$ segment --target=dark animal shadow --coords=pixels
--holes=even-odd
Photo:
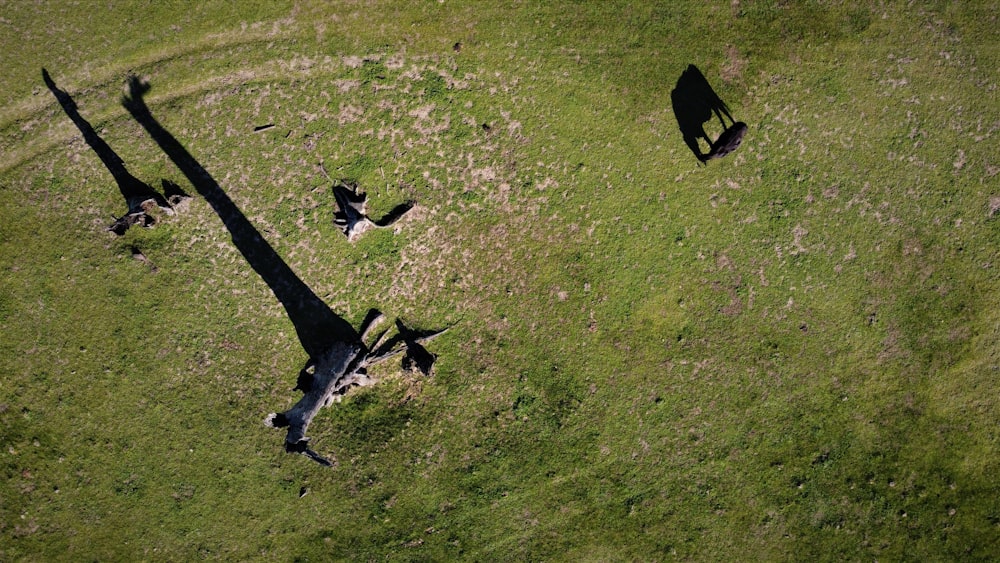
[[[367,193],[359,192],[357,184],[341,181],[334,184],[333,191],[338,207],[334,215],[334,222],[350,240],[354,240],[366,231],[373,227],[384,228],[393,224],[414,207],[413,202],[408,201],[396,206],[380,219],[372,220],[367,214]]]
[[[437,356],[427,350],[422,344],[434,338],[442,332],[437,330],[423,331],[411,329],[397,319],[395,323],[397,334],[388,340],[384,340],[385,331],[377,338],[371,356],[387,358],[400,353],[405,353],[401,363],[403,369],[410,371],[417,371],[426,376],[430,375],[432,368]]]
[[[156,220],[154,215],[149,213],[152,206],[158,207],[164,214],[173,215],[173,210],[170,202],[151,187],[134,176],[128,171],[123,161],[96,132],[88,121],[82,117],[75,102],[67,92],[58,88],[47,71],[43,67],[42,72],[43,79],[67,115],[82,133],[85,141],[98,156],[117,182],[118,187],[128,207],[127,214],[117,219],[107,229],[121,236],[131,225],[152,226]],[[164,187],[169,182],[164,179]]]
[[[300,453],[325,466],[332,466],[333,462],[312,450],[306,432],[313,418],[320,409],[328,406],[351,387],[369,385],[374,382],[367,374],[367,367],[404,352],[404,365],[413,366],[429,375],[435,357],[421,345],[445,331],[418,332],[409,329],[397,320],[398,336],[386,339],[387,330],[380,333],[371,347],[365,345],[369,335],[385,318],[379,311],[372,309],[361,325],[360,334],[352,325],[332,311],[290,268],[252,225],[207,171],[152,115],[143,98],[149,87],[134,76],[129,79],[129,95],[122,99],[123,105],[181,171],[222,220],[236,246],[254,270],[261,276],[284,307],[309,358],[304,368],[299,372],[295,389],[302,390],[303,396],[294,406],[282,413],[271,413],[264,421],[269,427],[286,428],[285,448],[286,452]]]
[[[130,82],[130,96],[123,99],[123,105],[181,171],[199,194],[208,202],[230,232],[234,244],[250,265],[267,284],[285,309],[307,354],[312,358],[317,358],[337,342],[360,342],[360,336],[350,323],[333,312],[292,270],[261,235],[201,164],[153,117],[143,98],[149,87],[133,77]]]
[[[191,197],[177,184],[169,180],[163,179],[162,182],[163,193],[169,203],[174,206],[178,205],[182,201]]]
[[[704,163],[715,158],[720,158],[730,153],[738,147],[747,130],[746,124],[734,120],[727,105],[716,93],[702,73],[695,65],[691,64],[681,75],[671,93],[672,107],[685,143],[700,162]],[[704,125],[711,120],[713,113],[719,120],[724,131],[714,143],[705,131]],[[704,140],[708,147],[707,152],[702,152],[699,140]],[[726,125],[723,115],[729,119],[730,125]]]

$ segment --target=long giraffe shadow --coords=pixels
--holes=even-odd
[[[690,64],[680,77],[671,93],[672,108],[685,143],[701,163],[726,156],[738,148],[747,130],[746,123],[734,121],[726,103],[719,97],[700,70],[694,64]],[[714,142],[705,131],[704,125],[712,119],[713,112],[724,130]],[[707,152],[703,153],[700,144],[701,139],[709,146]],[[729,118],[730,126],[726,125],[723,115]]]
[[[371,347],[365,345],[368,334],[385,316],[373,309],[362,323],[360,334],[351,324],[331,310],[293,271],[261,235],[201,164],[152,115],[143,98],[150,87],[134,76],[129,79],[129,94],[122,99],[122,104],[153,139],[218,215],[228,230],[235,245],[251,266],[266,283],[281,303],[293,324],[300,342],[310,359],[300,372],[296,388],[305,394],[288,412],[269,415],[267,422],[270,426],[288,428],[285,444],[286,451],[301,453],[324,465],[333,464],[309,448],[305,433],[315,414],[351,386],[371,384],[366,367],[402,353],[404,366],[413,365],[427,375],[434,357],[421,345],[444,331],[415,332],[396,320],[398,334],[386,339],[387,329],[377,335]]]
[[[283,306],[294,326],[302,346],[310,357],[317,357],[337,341],[356,341],[360,336],[349,323],[331,310],[293,271],[262,236],[214,179],[177,139],[153,117],[142,96],[149,87],[134,80],[130,84],[131,96],[123,100],[123,105],[159,146],[218,215],[231,235],[234,244],[250,265],[267,284]]]
[[[186,195],[167,180],[162,181],[166,192],[166,198],[150,186],[137,178],[128,171],[122,159],[97,133],[89,122],[82,117],[74,100],[67,92],[58,88],[46,69],[42,68],[42,78],[67,115],[80,131],[85,141],[96,154],[114,178],[128,207],[127,213],[120,218],[116,218],[108,230],[121,236],[131,225],[151,226],[156,220],[151,207],[158,207],[163,214],[172,215],[173,209],[167,198],[182,198]]]

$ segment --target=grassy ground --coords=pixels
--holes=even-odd
[[[448,2],[241,3],[8,5],[0,22],[5,72],[0,97],[0,469],[0,559],[359,559],[363,560],[990,559],[1000,555],[1000,438],[998,434],[1000,189],[997,3],[677,2],[638,6],[615,2],[489,4]],[[322,412],[310,429],[316,449],[338,461],[332,470],[281,451],[282,434],[262,425],[265,414],[294,404],[295,375],[306,358],[279,303],[232,245],[220,221],[201,198],[151,229],[133,228],[121,239],[103,230],[126,207],[112,179],[41,81],[43,65],[136,176],[158,188],[162,178],[190,186],[118,103],[129,71],[150,81],[149,108],[203,165],[308,286],[356,325],[371,306],[423,328],[453,327],[430,346],[439,357],[434,377],[423,381],[385,365],[381,382]],[[680,137],[669,93],[688,64],[696,64],[750,132],[736,154],[701,168]],[[409,198],[419,205],[395,230],[369,232],[352,246],[332,223],[334,199],[319,163],[332,175],[359,181],[376,216]]]

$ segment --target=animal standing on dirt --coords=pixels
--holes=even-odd
[[[406,202],[397,206],[381,219],[373,220],[368,217],[366,209],[367,201],[367,193],[359,192],[357,185],[340,181],[333,186],[334,195],[339,207],[334,216],[334,223],[339,226],[351,242],[372,227],[386,227],[392,225],[414,206],[413,202]]]
[[[373,220],[367,215],[367,193],[360,191],[356,183],[342,180],[335,181],[330,177],[321,161],[319,167],[321,171],[333,184],[333,192],[338,207],[334,215],[334,222],[348,238],[352,242],[363,233],[374,227],[388,227],[397,221],[414,207],[414,201],[407,201],[396,206],[381,219]]]

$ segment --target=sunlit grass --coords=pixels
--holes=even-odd
[[[987,559],[997,554],[997,324],[998,166],[990,145],[997,131],[995,11],[986,3],[897,5],[741,2],[638,6],[595,1],[572,7],[433,3],[204,5],[194,11],[167,5],[106,13],[96,8],[18,6],[5,15],[5,52],[20,53],[5,70],[0,188],[0,429],[0,558],[7,559],[578,559]],[[156,188],[167,178],[196,193],[119,104],[128,70],[150,80],[149,107],[195,156],[305,283],[355,326],[372,306],[421,328],[452,327],[429,346],[440,358],[429,380],[380,365],[380,383],[320,412],[310,429],[315,447],[337,460],[332,470],[285,452],[262,418],[297,401],[295,377],[306,358],[278,301],[237,252],[218,218],[200,197],[151,229],[134,228],[120,239],[102,229],[126,209],[112,179],[40,81],[43,65],[136,176]],[[681,139],[669,93],[688,64],[696,64],[749,133],[737,153],[702,168]],[[375,217],[408,199],[418,206],[393,228],[369,232],[352,245],[333,223],[334,201],[328,176],[360,183]]]

